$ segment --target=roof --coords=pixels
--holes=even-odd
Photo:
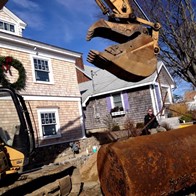
[[[90,74],[92,78],[92,81],[82,82],[84,83],[79,84],[79,86],[82,96],[82,105],[85,106],[89,98],[111,93],[140,87],[148,85],[153,84],[156,82],[157,74],[157,72],[154,72],[153,74],[146,78],[138,82],[128,82],[118,78],[114,75],[107,71],[96,67],[88,66],[85,65],[85,70],[89,76]],[[158,74],[164,65],[162,61],[159,61],[157,65],[157,66]]]

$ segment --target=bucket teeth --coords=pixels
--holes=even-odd
[[[138,24],[125,24],[113,22],[106,21],[102,19],[101,19],[95,23],[89,28],[86,36],[86,40],[89,41],[93,38],[96,37],[100,37],[114,41],[118,43],[124,43],[130,40],[135,38],[135,34],[140,34],[144,32],[145,31],[147,32],[146,28],[145,28]]]
[[[117,76],[117,77],[127,81],[139,81],[152,74],[156,69],[157,60],[155,55],[153,51],[153,41],[151,37],[147,35],[141,35],[136,38],[136,39],[132,41],[132,40],[123,44],[119,44],[111,46],[107,48],[102,52],[101,52],[94,50],[90,50],[89,55],[88,53],[87,61],[102,69],[104,69]]]
[[[157,62],[156,56],[154,50],[154,41],[152,37],[151,32],[145,27],[137,23],[122,23],[106,21],[102,19],[92,25],[89,29],[86,38],[87,40],[91,40],[94,37],[100,37],[108,39],[118,43],[117,44],[110,46],[101,52],[94,50],[90,50],[89,55],[88,53],[87,61],[102,69],[105,69],[119,78],[128,81],[139,81],[149,76],[154,72],[156,68]]]
[[[91,63],[93,63],[95,59],[97,54],[96,55],[96,51],[90,50],[89,55],[88,53],[87,61]]]
[[[106,65],[107,67],[107,63],[105,62],[109,62],[107,60],[103,58],[99,52],[94,50],[90,50],[89,55],[88,53],[87,61],[97,66],[98,67],[102,68],[103,70]]]
[[[87,33],[86,40],[89,41],[94,37],[100,36],[96,34],[98,33],[97,32],[101,31],[101,29],[103,29],[108,28],[107,23],[108,22],[102,19],[100,19],[100,20],[93,24],[89,29]]]

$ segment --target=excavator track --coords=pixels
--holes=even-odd
[[[50,165],[35,169],[31,171],[26,172],[20,175],[13,175],[11,179],[10,175],[3,183],[0,187],[0,195],[5,196],[16,196],[14,195],[21,196],[27,196],[50,195],[52,196],[57,195],[78,195],[80,190],[81,182],[79,171],[77,168],[67,163],[68,164],[54,165]]]

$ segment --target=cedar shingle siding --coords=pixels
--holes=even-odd
[[[107,126],[104,122],[107,118],[108,115],[111,115],[113,120],[118,123],[118,124],[122,130],[124,128],[124,124],[127,118],[131,119],[135,124],[142,123],[147,110],[151,106],[154,110],[155,114],[159,112],[162,108],[162,97],[167,93],[166,103],[171,103],[172,99],[172,86],[174,86],[173,80],[160,61],[158,65],[159,73],[159,80],[157,77],[157,73],[155,73],[150,76],[142,81],[135,83],[127,82],[117,78],[108,72],[107,71],[85,66],[88,72],[93,70],[94,73],[96,73],[92,81],[80,84],[80,90],[82,94],[82,100],[84,113],[84,117],[85,127],[87,130],[87,132],[92,131],[107,130]],[[112,108],[112,98],[110,98],[114,93],[118,93],[122,95],[121,98],[123,102],[124,111],[114,112],[115,115],[111,114],[110,112]]]
[[[83,120],[81,104],[81,97],[78,85],[75,63],[77,59],[81,59],[81,53],[76,52],[43,43],[28,39],[22,37],[22,34],[19,35],[8,32],[0,32],[0,41],[2,45],[0,48],[0,52],[1,56],[11,56],[21,62],[25,69],[27,78],[25,90],[21,90],[20,93],[26,101],[31,118],[34,130],[36,145],[39,146],[50,145],[67,142],[83,138],[84,134]],[[21,23],[20,19],[9,12],[5,7],[0,12],[0,18],[7,20],[13,23],[17,22]],[[35,67],[34,65],[34,58],[40,61]],[[10,70],[12,71],[18,74],[17,70]],[[42,62],[46,62],[43,66]],[[37,72],[41,75],[36,75]],[[15,19],[11,18],[14,16]]]

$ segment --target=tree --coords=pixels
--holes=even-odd
[[[162,26],[160,33],[159,42],[161,50],[160,55],[161,60],[163,61],[170,71],[170,72],[174,78],[179,77],[186,81],[191,83],[196,87],[196,21],[195,23],[196,15],[196,2],[193,0],[140,0],[138,2],[143,9],[145,13],[150,19],[153,22],[160,22]],[[135,9],[136,15],[141,15],[136,7]],[[132,6],[135,3],[131,2]]]

